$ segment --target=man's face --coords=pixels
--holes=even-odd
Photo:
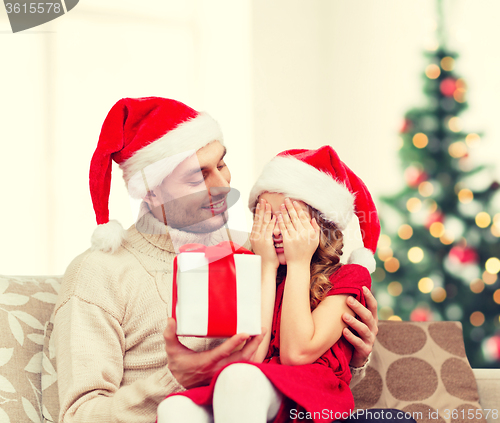
[[[225,223],[227,206],[226,197],[228,193],[231,176],[228,168],[224,161],[226,150],[218,141],[214,141],[197,151],[195,155],[190,157],[177,166],[173,172],[163,180],[162,184],[153,190],[154,196],[148,196],[146,200],[150,206],[155,217],[163,222],[165,218],[169,226],[189,232],[208,233],[220,228]]]

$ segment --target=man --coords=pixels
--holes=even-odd
[[[55,311],[55,335],[60,397],[60,422],[154,422],[158,403],[168,394],[207,383],[217,369],[229,362],[250,360],[263,337],[238,334],[225,341],[211,339],[184,337],[181,344],[175,333],[175,320],[166,318],[171,302],[173,259],[179,246],[195,242],[212,246],[228,238],[224,224],[231,175],[224,160],[226,152],[219,127],[212,118],[173,100],[150,97],[138,99],[122,99],[111,109],[104,123],[90,169],[90,189],[98,226],[92,238],[92,248],[76,258],[67,269]],[[143,200],[140,220],[125,232],[117,222],[109,221],[108,203],[111,174],[111,159],[120,164],[130,195]],[[362,321],[351,318],[345,321],[360,337],[346,329],[344,335],[356,347],[351,365],[360,367],[367,359],[377,331],[376,302],[371,298],[369,311],[356,302],[350,306]]]

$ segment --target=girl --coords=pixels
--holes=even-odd
[[[248,206],[255,212],[251,240],[254,252],[262,256],[262,321],[266,330],[264,339],[256,352],[252,363],[236,363],[223,368],[208,387],[195,388],[163,401],[159,408],[159,423],[182,422],[182,415],[189,416],[188,422],[212,422],[212,415],[216,423],[254,422],[263,423],[267,421],[282,422],[299,419],[326,422],[347,418],[355,405],[349,388],[352,347],[342,335],[345,325],[342,319],[344,313],[352,313],[346,304],[346,296],[353,296],[364,305],[364,291],[371,285],[370,272],[376,267],[373,256],[380,231],[380,226],[373,201],[365,185],[340,159],[329,145],[316,150],[289,150],[281,153],[268,164],[252,189]],[[358,217],[365,248],[353,252],[346,266],[339,263],[343,245],[342,233],[355,213]],[[179,412],[183,407],[186,413]]]

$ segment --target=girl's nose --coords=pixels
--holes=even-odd
[[[274,225],[273,231],[273,235],[275,238],[279,238],[281,234],[281,232],[278,223],[277,219],[276,217],[275,227]]]

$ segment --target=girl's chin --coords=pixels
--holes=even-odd
[[[286,265],[286,261],[285,254],[283,253],[278,253],[277,256],[278,256],[278,260],[281,266],[282,265]]]

